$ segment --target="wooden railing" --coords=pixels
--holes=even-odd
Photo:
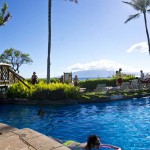
[[[9,64],[2,64],[1,62],[0,67],[0,88],[4,86],[7,86],[8,88],[8,84],[9,85],[18,81],[19,81],[25,85],[26,87],[30,88],[30,86],[29,86],[25,83],[25,79],[14,71],[12,70]]]
[[[25,79],[21,76],[15,72],[11,69],[9,67],[9,72],[12,73],[13,76],[12,77],[13,80],[9,80],[10,82],[11,84],[11,82],[14,83],[15,83],[16,79],[23,83],[26,87],[31,88],[25,83]],[[11,78],[10,77],[10,79],[11,79]]]

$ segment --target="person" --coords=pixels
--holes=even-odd
[[[115,74],[116,78],[116,86],[118,86],[118,71],[116,71],[116,76]]]
[[[36,72],[33,72],[33,74],[31,78],[32,82],[33,86],[34,85],[38,82],[38,78],[37,77]]]
[[[41,115],[43,116],[45,113],[44,109],[41,109],[38,111],[38,115],[42,116]]]
[[[78,79],[77,75],[75,75],[74,82],[74,86],[78,86]]]
[[[140,80],[141,82],[144,78],[144,75],[143,70],[140,70],[140,74],[141,72],[140,76]]]
[[[64,77],[63,74],[60,78],[60,83],[64,83]]]
[[[122,69],[120,67],[118,72],[117,70],[116,73],[116,78],[117,76],[116,84],[117,86],[121,86],[122,82],[123,84],[122,74],[121,73]]]
[[[81,143],[74,141],[72,141],[70,140],[62,143],[63,145],[68,147],[69,148],[73,150],[85,150],[83,149],[88,150],[92,150],[94,148],[110,148],[116,150],[121,150],[121,148],[119,147],[107,144],[102,144],[100,138],[96,135],[89,135],[89,136],[86,143]]]

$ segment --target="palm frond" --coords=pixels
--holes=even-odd
[[[0,17],[0,26],[4,25],[11,17],[11,14],[9,12],[7,13],[8,6],[7,3],[4,3],[3,7],[1,8]]]
[[[2,8],[1,11],[1,15],[3,16],[6,12],[8,8],[8,7],[7,3],[4,3]]]
[[[136,5],[138,5],[140,8],[144,8],[145,6],[145,0],[134,0]]]
[[[144,12],[146,9],[145,5],[146,1],[147,0],[132,0],[135,8],[137,10],[141,10],[139,11]]]
[[[132,3],[130,2],[122,1],[122,2],[127,4],[132,5]]]
[[[150,0],[145,0],[145,6],[148,7],[150,6]]]
[[[136,0],[137,5],[140,7],[140,11],[143,13],[145,13],[147,9],[147,8],[150,4],[150,0]]]
[[[146,12],[148,6],[149,8],[150,4],[150,0],[132,0],[132,4],[133,4],[136,10],[140,10],[142,13],[145,12]]]
[[[134,15],[130,15],[126,21],[124,22],[126,23],[133,19],[135,19],[139,17],[140,15],[140,13]]]
[[[12,17],[9,12],[8,12],[6,16],[4,17],[3,22],[4,24],[6,22]]]
[[[136,1],[132,0],[132,2],[121,1],[124,3],[129,5],[135,9],[136,10],[138,11],[142,8],[138,6],[140,5],[137,5]]]

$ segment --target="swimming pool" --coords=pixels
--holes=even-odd
[[[122,147],[123,150],[150,150],[150,98],[142,98],[140,99],[136,99],[120,101],[105,103],[96,103],[80,105],[60,106],[40,106],[6,105],[0,105],[0,122],[5,123],[18,128],[30,128],[49,136],[63,140],[75,140],[79,142],[86,142],[88,134],[96,134],[100,136],[103,143],[107,143],[118,146]],[[44,108],[46,112],[44,116],[38,116],[37,113],[40,108]]]

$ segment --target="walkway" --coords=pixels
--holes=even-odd
[[[10,126],[2,123],[0,123],[0,150],[55,150],[70,150],[70,149],[55,141],[55,140],[40,133],[28,128],[20,129],[20,130],[16,128]]]

